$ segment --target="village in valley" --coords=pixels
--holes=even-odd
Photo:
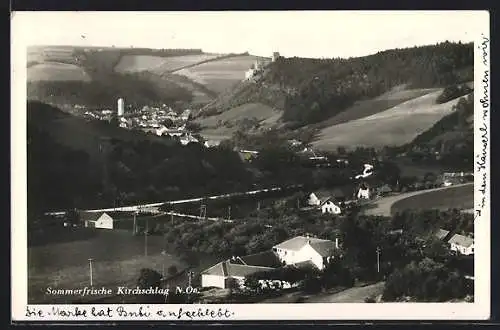
[[[81,70],[92,79],[82,81],[35,77],[28,84],[28,302],[35,304],[74,303],[185,303],[472,302],[474,296],[473,121],[472,45],[445,41],[435,45],[389,50],[365,57],[340,59],[286,57],[275,51],[263,56],[205,53],[197,49],[88,48],[63,46],[32,51],[42,57],[28,63],[33,76],[45,70]],[[79,296],[46,294],[47,288],[189,288],[168,294],[110,294]]]

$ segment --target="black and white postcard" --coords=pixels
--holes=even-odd
[[[100,321],[375,320],[477,320],[490,318],[490,46],[488,11],[214,11],[210,12],[13,12],[12,17],[11,199],[12,211],[12,318],[16,321]]]

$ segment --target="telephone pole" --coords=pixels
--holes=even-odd
[[[93,274],[92,263],[93,259],[91,258],[88,259],[89,263],[89,269],[90,283],[90,287],[94,286],[93,285]]]
[[[148,228],[148,219],[146,219],[146,227],[144,231],[145,239],[145,255],[147,258],[147,244]]]
[[[137,211],[134,212],[133,225],[133,230],[132,230],[134,237],[136,233],[136,221]]]
[[[174,223],[174,217],[172,213],[171,215],[171,224],[173,227]]]
[[[228,215],[227,219],[230,220],[231,218],[231,206],[228,206]]]
[[[378,246],[376,250],[377,258],[377,273],[380,273],[380,257],[381,251],[379,247]]]
[[[261,205],[260,199],[257,203],[257,211],[260,211]]]

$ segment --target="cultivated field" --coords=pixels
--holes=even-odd
[[[89,75],[81,68],[75,65],[63,63],[49,62],[50,63],[37,64],[32,66],[27,69],[27,81],[74,81],[90,81],[91,79]]]
[[[399,195],[386,197],[373,201],[367,205],[371,207],[363,211],[367,215],[371,215],[390,216],[396,212],[406,209],[448,209],[452,208],[463,209],[468,209],[473,207],[474,198],[473,183],[464,184],[405,193]]]
[[[362,118],[370,116],[389,109],[399,104],[436,91],[439,89],[405,89],[405,86],[399,86],[380,96],[370,100],[359,101],[349,108],[335,116],[316,125],[312,125],[316,128],[325,128],[330,126],[337,125]]]
[[[215,92],[220,93],[234,86],[235,84],[244,79],[246,71],[257,61],[258,57],[249,55],[243,56],[236,56],[208,62],[188,68],[177,71],[174,73],[186,76],[196,82],[204,85]]]
[[[126,285],[133,286],[136,282],[141,268],[150,268],[160,272],[173,264],[180,270],[186,266],[178,257],[168,254],[162,255],[161,251],[165,248],[162,237],[152,236],[148,237],[148,257],[144,256],[145,246],[144,237],[133,237],[129,231],[117,231],[97,230],[98,234],[91,239],[32,247],[28,248],[28,300],[32,303],[54,302],[55,296],[45,296],[46,287],[72,289],[89,286],[89,263],[88,258],[93,258],[93,283],[95,287],[108,287],[115,290],[117,285]],[[68,297],[58,296],[63,303]]]
[[[142,55],[127,55],[123,56],[118,64],[115,68],[115,71],[120,73],[131,72],[149,71],[160,74],[180,69],[186,66],[213,59],[218,57],[221,55],[213,54],[200,54],[198,55],[190,55],[166,57]]]
[[[448,114],[452,112],[452,106],[458,102],[458,98],[443,104],[435,104],[435,101],[441,90],[430,93],[402,103],[389,109],[370,116],[326,128],[321,131],[317,139],[312,145],[318,149],[327,150],[334,150],[339,146],[348,147],[353,146],[377,147],[402,145],[411,141],[417,136],[431,127],[436,122]]]

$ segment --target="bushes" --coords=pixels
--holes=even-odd
[[[470,93],[473,91],[470,87],[464,84],[462,85],[452,85],[445,88],[441,94],[437,97],[436,102],[438,104],[445,103],[449,101]]]
[[[388,277],[384,290],[383,297],[384,301],[397,301],[409,297],[416,299],[418,301],[445,301],[458,298],[463,298],[471,291],[462,275],[452,269],[450,269],[443,264],[433,261],[427,257],[418,263],[414,262],[409,264],[401,270],[397,270]]]

